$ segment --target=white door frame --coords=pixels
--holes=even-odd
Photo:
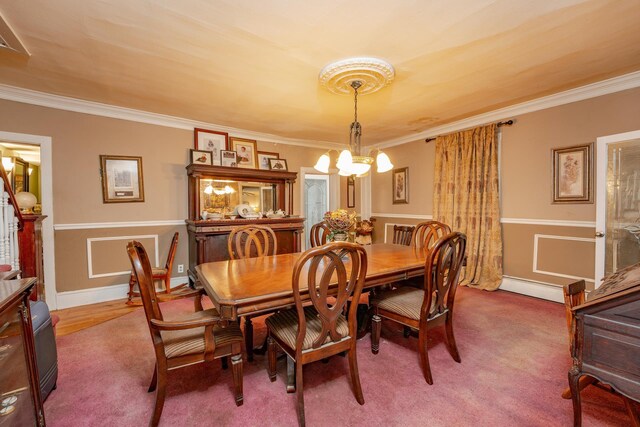
[[[57,307],[57,298],[55,268],[54,231],[53,189],[52,164],[52,138],[48,136],[35,135],[0,131],[0,141],[23,144],[38,145],[40,149],[41,162],[40,169],[42,214],[48,216],[42,223],[43,253],[43,263],[45,283],[45,298],[50,310],[55,310]]]
[[[596,147],[597,168],[596,171],[596,234],[606,232],[606,197],[607,152],[608,144],[640,139],[640,130],[634,131],[600,137],[597,138]],[[604,276],[605,254],[605,248],[606,238],[596,238],[595,281],[596,288],[601,284],[601,280]]]

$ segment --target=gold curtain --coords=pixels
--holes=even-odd
[[[461,273],[461,284],[487,290],[495,290],[500,286],[502,278],[502,238],[500,220],[498,157],[497,125],[492,124],[436,138],[436,145],[434,185],[434,219],[450,225],[453,230],[465,233],[467,237],[467,265]]]

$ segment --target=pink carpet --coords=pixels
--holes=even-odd
[[[428,348],[435,385],[427,386],[420,370],[415,338],[403,339],[401,328],[384,321],[379,355],[371,354],[369,335],[358,342],[358,358],[365,405],[358,405],[351,391],[346,357],[333,357],[328,364],[318,363],[308,365],[304,370],[306,417],[308,426],[362,425],[443,426],[485,425],[498,426],[567,426],[572,424],[571,402],[559,396],[567,384],[566,375],[570,361],[563,305],[500,291],[492,293],[463,288],[457,293],[455,331],[462,363],[455,363],[446,350],[440,330],[435,329]],[[49,426],[132,426],[147,425],[155,396],[146,392],[154,364],[153,350],[142,309],[125,316],[58,339],[60,375],[57,388],[45,403],[45,415]],[[222,370],[219,362],[197,365],[170,373],[168,393],[160,425],[169,426],[296,426],[295,395],[285,393],[285,360],[279,361],[278,380],[271,384],[266,371],[266,356],[256,356],[255,362],[244,364],[244,405],[236,408],[233,397],[231,372]],[[582,393],[584,426],[629,425],[621,400],[594,387],[590,387]],[[165,317],[191,309],[191,301],[176,301],[163,304]],[[256,320],[256,343],[264,337],[264,325]]]

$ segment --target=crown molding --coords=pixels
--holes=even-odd
[[[0,84],[0,99],[35,105],[63,110],[148,124],[193,131],[196,127],[226,132],[235,137],[250,139],[267,142],[298,146],[331,149],[344,149],[344,144],[326,141],[321,141],[287,138],[271,134],[252,131],[211,123],[204,122],[167,115],[111,105],[41,92],[7,85]]]
[[[415,141],[461,130],[496,121],[512,118],[516,116],[545,109],[601,96],[634,88],[640,87],[640,71],[638,71],[554,94],[495,110],[429,129],[420,133],[408,135],[381,143],[372,145],[372,147],[387,148]]]

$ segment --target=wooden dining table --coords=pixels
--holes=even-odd
[[[222,320],[232,321],[239,317],[270,312],[293,305],[292,274],[294,265],[302,253],[290,253],[281,255],[211,262],[196,266],[197,278],[219,312]],[[368,289],[423,275],[426,255],[424,250],[401,245],[389,244],[375,244],[364,246],[368,263],[364,289]],[[248,359],[252,360],[253,352],[252,345],[253,337],[250,321],[245,329]],[[305,288],[301,282],[301,294],[303,298],[309,298]]]

